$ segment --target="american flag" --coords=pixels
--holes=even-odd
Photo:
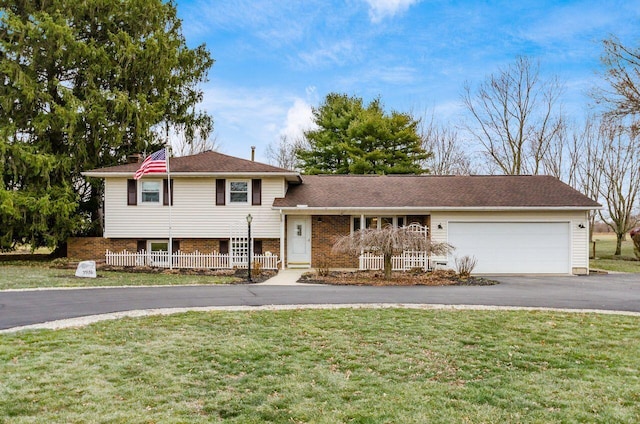
[[[145,158],[140,167],[135,173],[134,178],[136,180],[140,179],[143,175],[151,173],[163,173],[167,172],[166,152],[164,148],[158,151],[153,153]]]

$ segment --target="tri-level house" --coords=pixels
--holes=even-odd
[[[69,240],[68,255],[80,259],[104,259],[106,251],[167,251],[171,224],[172,251],[187,255],[197,251],[244,259],[250,242],[253,254],[273,258],[278,267],[313,267],[324,261],[336,268],[363,268],[362,258],[332,253],[331,248],[336,238],[362,228],[380,228],[384,226],[411,226],[434,241],[450,243],[456,249],[447,257],[429,257],[428,267],[454,267],[456,257],[475,256],[478,262],[475,273],[586,274],[589,268],[588,254],[589,212],[600,205],[552,176],[435,176],[303,175],[298,172],[213,152],[170,159],[171,187],[165,174],[148,175],[139,180],[132,179],[140,164],[136,163],[87,171],[84,176],[105,178],[104,219],[104,236],[100,238],[77,238]],[[251,214],[251,241],[247,237],[247,218]],[[236,266],[247,262],[239,259]]]

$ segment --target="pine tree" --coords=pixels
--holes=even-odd
[[[174,3],[160,0],[52,0],[48,1],[0,0],[0,112],[0,161],[3,171],[3,183],[0,189],[0,248],[9,249],[16,243],[56,246],[72,233],[100,233],[98,213],[102,196],[102,181],[85,179],[79,174],[84,170],[123,163],[131,153],[154,149],[164,141],[162,135],[168,127],[185,133],[188,138],[208,136],[213,126],[212,117],[195,109],[203,96],[197,85],[205,79],[213,62],[204,44],[192,50],[186,46]]]
[[[313,111],[316,128],[305,133],[309,148],[298,150],[297,155],[302,171],[308,174],[330,173],[339,174],[419,174],[429,172],[421,166],[429,154],[422,149],[422,141],[418,133],[418,121],[412,118],[409,114],[397,112],[385,113],[379,98],[364,106],[362,98],[333,93],[326,96],[324,103]]]

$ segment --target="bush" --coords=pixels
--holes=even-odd
[[[469,277],[477,264],[477,260],[474,256],[470,256],[466,255],[460,258],[456,257],[455,261],[457,270],[460,277],[465,279]]]
[[[317,260],[315,270],[316,268],[316,274],[321,277],[325,277],[329,275],[329,268],[331,264],[331,262],[329,259],[326,255],[323,255]]]
[[[636,258],[640,259],[640,232],[638,232],[634,234],[632,238],[634,245],[634,253],[636,257]]]

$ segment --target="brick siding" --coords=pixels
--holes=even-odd
[[[137,244],[139,239],[112,239],[100,237],[72,237],[67,240],[67,257],[77,260],[104,260],[106,249],[117,253],[126,250],[132,252],[137,251]],[[175,239],[180,241],[180,251],[187,253],[198,251],[202,253],[220,252],[220,241],[230,239]],[[279,239],[255,239],[262,240],[263,246],[263,252],[270,251],[272,254],[280,256]]]
[[[329,264],[329,268],[358,268],[358,257],[351,255],[341,253],[335,254],[331,251],[334,243],[338,237],[350,234],[350,216],[326,215],[321,216],[313,216],[311,220],[312,224],[312,267],[318,267],[324,262]]]

